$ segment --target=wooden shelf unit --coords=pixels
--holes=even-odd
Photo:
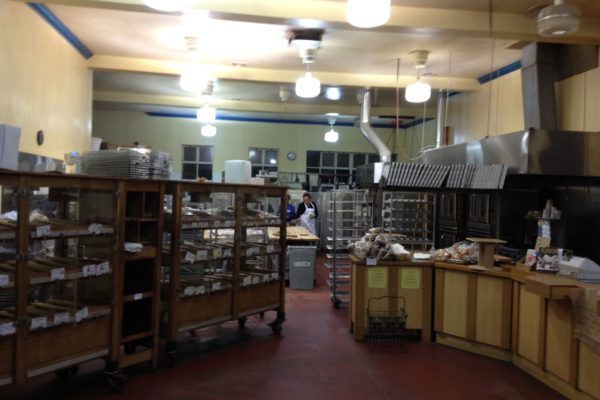
[[[171,182],[166,185],[166,195],[171,198],[172,214],[166,215],[165,228],[170,238],[168,253],[165,257],[165,269],[168,273],[163,286],[163,300],[167,305],[164,330],[170,362],[174,361],[177,348],[177,337],[181,333],[237,319],[242,330],[247,316],[271,310],[277,311],[277,318],[271,326],[278,333],[284,318],[284,276],[286,257],[285,216],[249,218],[247,205],[255,200],[261,202],[269,198],[286,208],[287,189],[282,187],[183,182]],[[275,258],[268,273],[258,274],[248,270],[250,260]],[[184,196],[190,201],[186,203],[222,211],[220,213],[184,215],[181,209],[186,206],[183,200]],[[275,243],[268,243],[267,228],[277,226],[283,234]],[[252,228],[264,231],[260,243],[251,243],[248,233]]]

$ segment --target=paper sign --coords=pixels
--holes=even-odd
[[[33,330],[44,328],[47,326],[47,317],[43,316],[39,317],[35,317],[31,319],[31,324],[30,329]]]
[[[224,257],[232,257],[232,249],[230,248],[226,248],[228,249],[225,249],[223,255],[224,253]]]
[[[369,266],[376,266],[377,264],[377,258],[373,257],[368,257],[366,260],[366,265]]]
[[[192,296],[196,294],[196,288],[193,286],[189,286],[184,289],[184,295],[187,296]]]
[[[53,322],[56,326],[57,325],[69,322],[70,317],[68,312],[59,312],[61,313],[56,313],[54,316]]]
[[[271,279],[274,280],[278,280],[279,278],[279,273],[277,272],[272,272],[271,275]]]
[[[206,250],[198,250],[196,253],[196,258],[199,260],[207,260],[208,258],[208,251]]]
[[[9,322],[8,323],[4,323],[0,324],[0,336],[6,336],[14,334],[16,332],[16,328],[14,324],[15,323]]]
[[[65,268],[54,268],[56,269],[52,269],[50,275],[50,280],[53,281],[64,280],[65,278]]]
[[[9,278],[9,277],[10,276],[1,274],[0,277],[0,287],[5,286],[6,286],[10,283]]]
[[[89,315],[89,311],[87,307],[85,307],[77,311],[75,317],[77,322],[79,322],[88,317]]]
[[[84,265],[82,268],[82,272],[84,277],[95,276],[97,273],[96,269],[96,265]]]
[[[252,281],[252,276],[244,276],[242,282],[242,286],[247,286],[251,285]]]
[[[274,245],[267,245],[267,253],[269,253],[269,254],[274,252]]]
[[[47,235],[50,234],[51,230],[51,227],[48,225],[44,225],[36,227],[36,236],[38,237],[42,237]]]
[[[223,255],[223,250],[220,248],[214,248],[213,251],[213,258],[217,259],[222,257]]]
[[[368,276],[368,288],[373,288],[384,289],[388,287],[388,270],[385,268],[371,268],[367,270]]]
[[[98,275],[109,274],[111,271],[110,267],[110,263],[107,261],[96,265],[96,274]]]
[[[185,262],[192,263],[194,263],[196,260],[196,256],[190,252],[186,252],[185,258]]]
[[[211,290],[213,291],[217,291],[221,289],[221,283],[219,282],[213,282],[212,285]]]
[[[137,293],[139,294],[134,294],[133,299],[135,301],[141,300],[143,298],[143,294],[141,293]]]
[[[260,277],[255,275],[250,276],[252,277],[252,284],[256,284],[260,283]]]
[[[197,295],[201,295],[205,294],[205,287],[203,286],[197,286],[196,289],[196,293]]]
[[[417,290],[421,288],[421,270],[417,268],[401,268],[400,285],[400,289],[417,289]]]
[[[103,231],[103,224],[93,223],[88,226],[88,231],[90,234],[97,235],[102,233]]]

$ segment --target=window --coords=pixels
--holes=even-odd
[[[306,173],[319,174],[321,183],[328,184],[340,183],[347,184],[355,181],[355,175],[356,167],[369,163],[379,162],[380,158],[378,154],[370,153],[327,152],[315,151],[307,151],[307,158]],[[391,157],[395,161],[395,154]]]
[[[259,148],[249,147],[249,160],[252,165],[252,176],[258,175],[260,170],[271,171],[278,171],[278,150],[276,149]]]
[[[183,145],[182,179],[195,180],[201,177],[208,179],[212,179],[213,161],[214,146],[208,146]]]

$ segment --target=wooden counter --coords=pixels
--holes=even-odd
[[[574,336],[574,310],[571,299],[578,291],[585,289],[600,289],[600,285],[587,284],[553,275],[526,271],[522,268],[500,269],[480,271],[461,265],[435,262],[436,289],[435,296],[435,330],[437,334],[437,342],[488,356],[511,361],[517,366],[570,399],[600,399],[600,353]]]
[[[387,296],[404,297],[406,301],[407,329],[421,330],[421,341],[426,342],[431,342],[432,300],[432,262],[389,261],[379,261],[377,266],[368,266],[361,260],[351,257],[352,266],[351,281],[350,322],[350,330],[356,340],[364,340],[367,326],[367,308],[369,299]],[[397,312],[401,306],[401,301],[390,299],[377,301],[372,303],[373,311]]]
[[[512,284],[510,271],[501,269],[479,270],[466,265],[436,262],[435,277],[436,282],[435,301],[435,328],[438,342],[503,360],[510,360]]]
[[[288,226],[286,229],[286,239],[289,243],[290,241],[307,242],[316,242],[321,241],[319,237],[313,234],[307,229],[303,227],[299,226]],[[268,227],[268,240],[279,240],[279,233],[280,229],[277,227]]]

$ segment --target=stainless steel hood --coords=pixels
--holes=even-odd
[[[552,131],[531,129],[526,131],[490,137],[478,140],[425,151],[419,162],[427,164],[442,164],[446,165],[459,164],[487,165],[498,164],[505,164],[508,168],[508,175],[520,174],[594,177],[600,177],[600,132]]]

